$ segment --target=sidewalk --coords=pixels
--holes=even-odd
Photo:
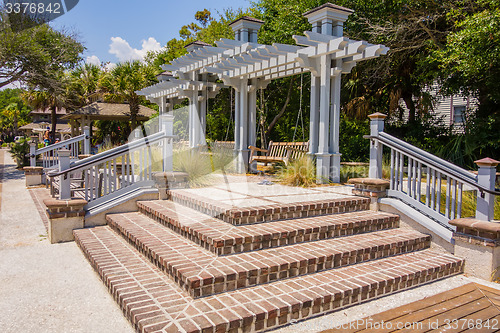
[[[47,239],[47,233],[33,200],[25,186],[24,173],[15,169],[15,165],[7,150],[0,149],[0,314],[0,326],[3,332],[65,332],[135,332],[127,321],[99,278],[92,269],[75,243],[50,244]]]

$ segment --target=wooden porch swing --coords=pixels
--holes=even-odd
[[[304,127],[302,113],[302,98],[303,78],[303,74],[301,74],[301,84],[299,106],[299,111],[292,141],[295,141],[296,134],[299,120],[300,118],[302,128],[303,142],[276,142],[270,141],[267,149],[263,149],[253,146],[248,147],[251,151],[249,161],[251,163],[255,161],[264,163],[267,167],[267,163],[284,163],[286,166],[291,161],[301,158],[309,151],[309,141],[304,141]],[[258,156],[258,152],[264,153]]]

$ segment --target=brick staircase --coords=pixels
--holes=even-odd
[[[398,216],[386,213],[367,211],[368,200],[358,197],[244,208],[235,208],[197,196],[188,197],[174,190],[170,194],[171,200],[141,201],[137,203],[140,212],[107,215],[108,226],[73,231],[76,241],[104,282],[126,316],[139,332],[248,332],[269,330],[296,320],[304,319],[462,272],[463,261],[448,254],[430,250],[430,236],[417,232],[398,228]]]

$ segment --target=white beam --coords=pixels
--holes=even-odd
[[[295,35],[294,34],[293,38],[296,42],[299,45],[316,47],[319,43],[318,42],[310,41],[307,37]]]
[[[339,37],[324,34],[310,31],[305,31],[307,32],[304,32],[309,41],[321,43],[328,43],[333,40]]]

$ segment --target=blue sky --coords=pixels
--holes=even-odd
[[[135,59],[139,58],[145,54],[147,50],[152,50],[165,46],[167,41],[178,36],[178,32],[182,25],[193,22],[196,11],[206,8],[214,15],[226,8],[246,8],[250,6],[249,0],[213,0],[209,1],[193,0],[145,0],[141,1],[123,0],[81,0],[71,11],[56,19],[51,25],[56,28],[65,28],[78,33],[79,39],[87,48],[84,58],[91,62],[107,62],[116,63],[120,61]]]

